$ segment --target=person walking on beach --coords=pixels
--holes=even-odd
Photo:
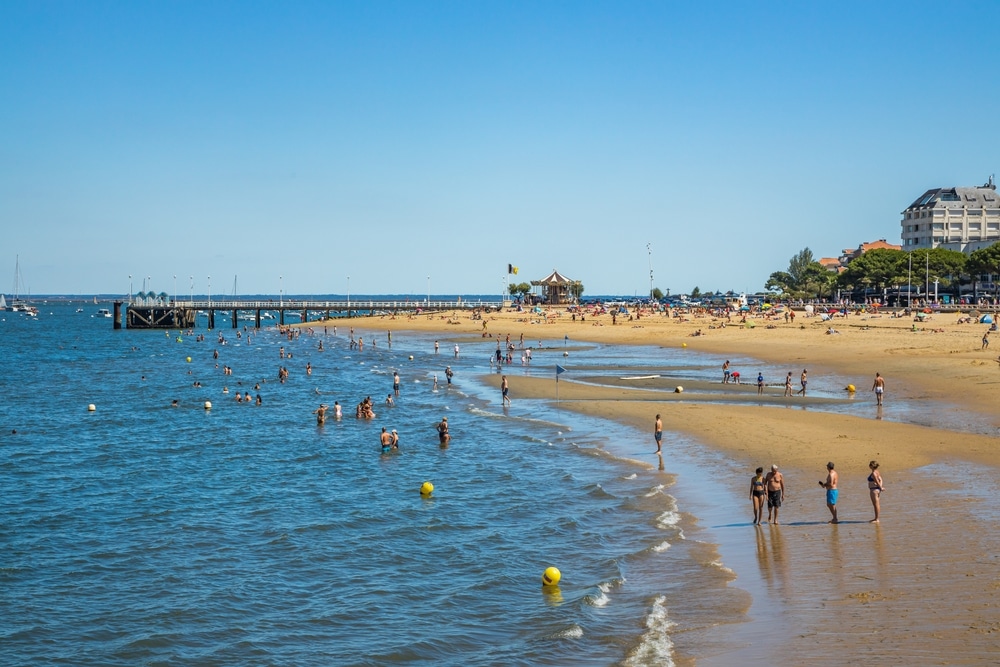
[[[767,494],[768,518],[768,523],[778,524],[778,515],[780,507],[784,499],[785,489],[783,476],[778,470],[778,465],[772,465],[771,470],[765,478],[765,487]]]
[[[766,495],[763,471],[762,467],[756,468],[755,476],[751,479],[750,490],[750,499],[753,505],[754,516],[753,525],[760,525],[761,521],[765,495]]]
[[[654,439],[656,443],[656,453],[659,454],[661,453],[661,448],[662,432],[663,428],[660,414],[656,414],[655,422],[654,427]]]
[[[799,392],[804,396],[806,395],[807,381],[807,370],[804,368],[800,376],[800,380],[801,388]]]
[[[792,372],[789,371],[786,376],[785,385],[785,389],[784,396],[789,397],[787,396],[792,396],[793,392],[792,391]]]
[[[722,366],[723,374],[723,383],[728,384],[730,379],[730,361],[726,360]]]
[[[837,512],[838,490],[838,474],[834,469],[834,463],[830,461],[827,465],[828,474],[825,481],[818,481],[819,485],[826,489],[826,504],[832,515],[832,520],[828,523],[835,524],[839,523]]]
[[[880,495],[883,489],[883,481],[881,475],[878,470],[879,464],[876,460],[872,460],[869,464],[871,472],[867,479],[870,496],[874,511],[874,518],[870,523],[879,523],[880,513]]]
[[[764,385],[764,379],[762,373],[763,372],[759,372],[757,378],[757,392],[758,396],[763,395]]]
[[[878,407],[883,405],[884,385],[885,387],[884,378],[878,373],[876,373],[872,389],[875,393]]]
[[[511,400],[509,396],[509,384],[506,376],[504,374],[501,381],[502,401],[505,406],[509,407],[511,403]]]
[[[987,329],[982,338],[982,345],[981,349],[984,350],[988,349],[989,345],[989,329]]]

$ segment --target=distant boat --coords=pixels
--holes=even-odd
[[[14,286],[13,287],[12,298],[9,304],[4,301],[4,309],[9,312],[22,312],[30,314],[37,314],[37,309],[29,304],[24,300],[20,298],[20,293],[23,283],[19,266],[19,256],[17,256],[16,262]]]
[[[93,302],[96,306],[98,304],[98,300],[96,296],[94,296],[93,298]]]
[[[98,317],[111,318],[112,316],[110,310],[105,308],[100,308],[97,312],[95,316]]]

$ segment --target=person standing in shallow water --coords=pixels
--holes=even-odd
[[[778,470],[777,465],[772,465],[771,470],[765,478],[765,482],[767,495],[768,517],[768,523],[779,524],[778,517],[780,507],[784,499],[785,492],[785,488],[783,476]]]
[[[880,515],[880,495],[883,489],[883,481],[881,475],[878,470],[879,464],[876,460],[872,460],[869,464],[871,472],[867,479],[870,496],[874,511],[874,518],[870,523],[879,523]]]
[[[755,476],[751,479],[750,488],[750,499],[753,505],[754,518],[753,524],[758,526],[761,522],[766,493],[765,488],[765,484],[762,467],[758,467],[755,472]]]
[[[659,454],[661,453],[661,448],[662,432],[663,428],[660,414],[656,414],[654,429],[654,439],[656,443],[656,453]]]
[[[875,393],[878,407],[883,405],[884,385],[885,387],[884,379],[877,372],[876,374],[872,389]]]
[[[819,485],[826,489],[826,504],[831,513],[832,517],[830,523],[835,524],[839,523],[836,504],[837,506],[839,492],[838,487],[838,474],[834,469],[834,463],[830,461],[827,465],[828,474],[825,481],[818,481]]]

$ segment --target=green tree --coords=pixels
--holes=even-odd
[[[584,287],[581,281],[576,281],[570,285],[569,290],[570,294],[577,300],[579,300],[584,292]]]
[[[692,290],[690,294],[691,298],[698,298],[701,296],[701,292],[699,286],[695,286]]]
[[[1000,274],[1000,241],[987,247],[972,252],[968,257],[965,270],[972,274]]]
[[[779,291],[786,296],[807,298],[827,296],[831,293],[835,275],[814,259],[812,252],[809,248],[804,248],[790,259],[788,270],[773,272],[765,284],[765,288],[770,291]]]
[[[517,284],[511,283],[508,287],[509,292],[512,296],[517,295],[523,296],[527,294],[531,291],[531,285],[527,283],[523,282]]]
[[[656,300],[661,300],[664,296],[662,291],[658,287],[653,289],[652,294],[652,298]]]
[[[846,268],[838,277],[838,283],[847,288],[873,287],[879,291],[891,285],[906,281],[908,261],[908,254],[901,250],[878,248],[866,252],[849,262]]]

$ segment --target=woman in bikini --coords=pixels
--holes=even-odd
[[[763,507],[766,493],[762,467],[757,467],[755,476],[752,479],[750,485],[750,498],[753,504],[754,512],[754,525],[758,525],[761,523]]]
[[[883,489],[883,481],[881,475],[878,471],[879,463],[873,459],[869,464],[871,472],[867,479],[870,496],[874,511],[874,519],[870,522],[878,524],[880,516],[880,495]]]

